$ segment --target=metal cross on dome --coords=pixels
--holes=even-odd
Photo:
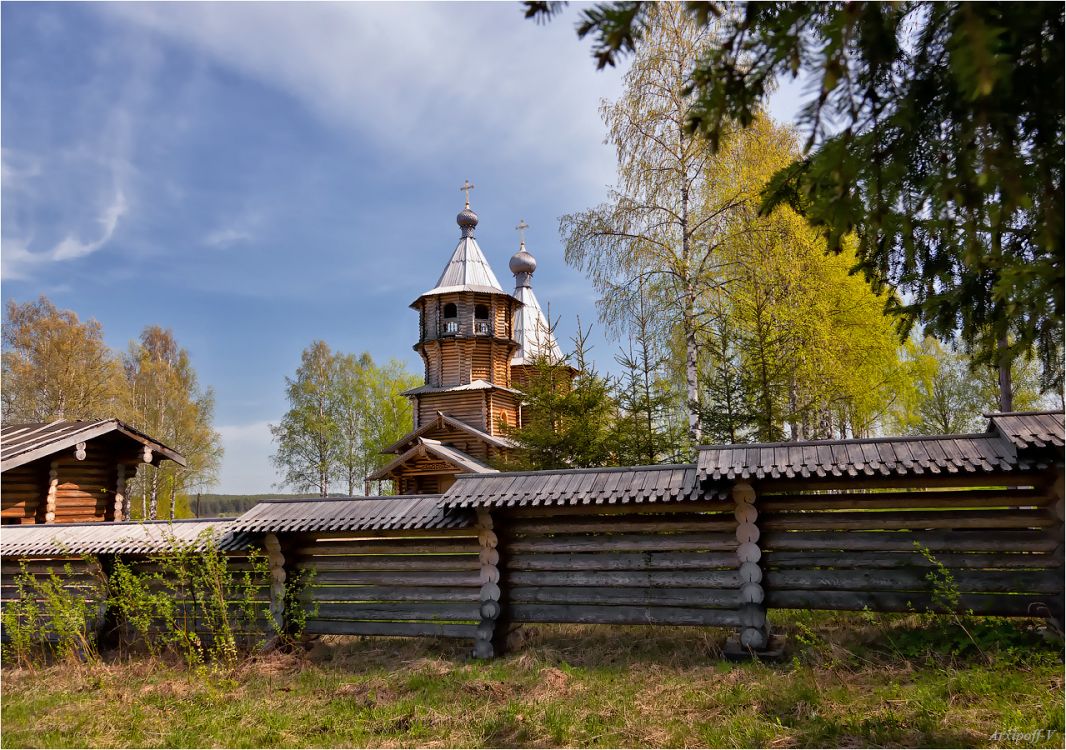
[[[476,187],[467,180],[464,180],[464,185],[459,188],[459,190],[465,193],[465,206],[468,210],[470,208],[469,199],[469,192]]]
[[[524,246],[524,238],[525,230],[529,228],[529,225],[523,220],[525,219],[520,219],[519,224],[514,228],[519,231],[520,239],[520,244]]]

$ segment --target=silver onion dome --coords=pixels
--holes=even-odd
[[[509,260],[509,268],[512,274],[516,275],[524,273],[531,274],[536,270],[537,263],[534,257],[526,251],[523,243],[520,250]]]
[[[478,223],[478,217],[476,213],[468,207],[459,212],[456,220],[459,227],[464,230],[472,229],[476,227]]]

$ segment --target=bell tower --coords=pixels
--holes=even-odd
[[[506,433],[519,424],[521,395],[512,385],[512,360],[520,347],[514,328],[515,316],[522,303],[502,288],[474,237],[479,218],[469,205],[469,191],[474,187],[467,181],[461,189],[466,193],[465,208],[457,215],[460,239],[434,286],[410,304],[419,314],[419,338],[413,346],[424,362],[425,384],[405,392],[413,404],[413,430],[383,452],[398,456],[368,477],[368,481],[391,479],[400,494],[443,493],[457,474],[495,472],[493,465],[516,446]]]
[[[408,392],[415,400],[415,428],[442,411],[491,435],[499,435],[504,430],[517,424],[519,394],[512,389],[510,362],[519,345],[514,337],[513,318],[520,303],[502,288],[475,239],[478,216],[467,204],[456,218],[461,232],[459,243],[433,288],[422,294],[411,306],[419,312],[419,340],[413,347],[422,357],[425,368],[425,385]],[[463,187],[467,191],[474,186],[467,184]]]

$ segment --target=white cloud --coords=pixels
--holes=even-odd
[[[391,147],[399,158],[414,162],[477,147],[489,141],[500,155],[521,154],[523,159],[560,170],[563,175],[588,181],[598,187],[613,179],[613,153],[601,145],[603,132],[597,109],[599,97],[616,93],[620,76],[617,71],[596,72],[586,45],[578,42],[568,17],[542,27],[522,19],[517,4],[445,3],[267,3],[213,3],[191,4],[117,3],[98,6],[101,10],[200,51],[214,61],[289,94],[330,125],[345,131],[355,130]]]
[[[224,449],[224,455],[218,484],[214,491],[233,494],[257,494],[275,491],[276,474],[270,457],[274,449],[268,420],[245,424],[229,425],[218,427]]]

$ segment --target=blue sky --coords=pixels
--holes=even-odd
[[[171,328],[217,399],[216,423],[226,450],[218,492],[271,492],[274,481],[268,425],[285,413],[284,377],[295,371],[302,349],[319,337],[338,350],[401,358],[417,373],[422,365],[412,350],[417,316],[406,305],[434,282],[459,237],[454,217],[463,204],[458,187],[467,177],[477,185],[470,202],[481,218],[477,238],[505,288],[511,283],[506,261],[517,249],[515,226],[522,217],[530,224],[526,239],[539,264],[534,286],[568,337],[579,314],[585,323],[595,321],[594,292],[581,274],[564,265],[557,218],[601,202],[614,178],[614,160],[598,112],[599,102],[620,92],[621,71],[598,71],[573,30],[576,9],[544,27],[524,20],[518,3],[195,3],[4,3],[2,12],[2,245],[2,299],[23,302],[43,293],[59,306],[100,321],[109,345],[121,350],[149,323]],[[603,369],[611,364],[613,344],[596,335],[593,355]],[[787,90],[776,97],[770,109],[781,118],[795,108]]]

